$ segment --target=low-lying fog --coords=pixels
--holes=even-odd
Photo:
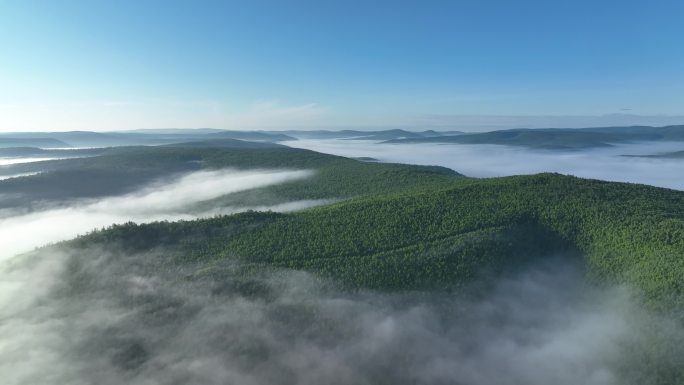
[[[679,322],[646,312],[624,287],[593,287],[585,282],[580,268],[567,261],[552,259],[500,280],[473,297],[444,292],[391,294],[374,292],[348,293],[302,272],[280,271],[246,274],[228,261],[210,268],[189,263],[169,267],[169,250],[156,250],[143,254],[125,254],[113,245],[85,250],[47,249],[17,259],[11,257],[49,242],[64,240],[113,223],[187,219],[245,210],[251,207],[226,207],[197,213],[196,204],[228,194],[309,177],[310,171],[263,170],[251,171],[220,170],[191,173],[179,179],[165,181],[124,196],[74,202],[71,206],[0,218],[0,381],[3,385],[84,384],[112,385],[239,384],[373,384],[568,385],[667,384],[682,378],[681,364],[684,360],[684,333]],[[288,144],[353,157],[369,156],[384,161],[443,165],[471,176],[491,176],[550,171],[603,179],[630,181],[683,189],[684,161],[622,158],[617,155],[677,150],[644,145],[566,153],[533,151],[499,146],[441,145],[388,145],[354,141],[301,141]],[[258,209],[291,210],[322,203],[315,201],[297,201]]]
[[[0,157],[0,166],[13,165],[17,164],[37,162],[41,161],[54,160],[67,159],[69,158],[64,158],[42,157]]]
[[[385,144],[367,141],[349,140],[300,140],[283,142],[289,146],[349,157],[372,157],[380,161],[445,166],[468,176],[479,177],[492,177],[545,172],[556,172],[589,178],[614,181],[640,183],[669,188],[684,190],[684,178],[678,177],[684,174],[684,159],[625,157],[620,155],[649,155],[680,150],[684,149],[684,142],[626,144],[580,151],[566,151],[532,150],[526,148],[496,145],[424,144]]]
[[[12,174],[6,175],[2,175],[0,176],[0,180],[10,179],[15,178],[27,176],[36,175],[40,173],[41,172],[30,172],[26,173]]]
[[[302,201],[285,203],[276,206],[252,207],[218,207],[211,210],[198,212],[193,210],[193,205],[227,194],[305,178],[311,175],[311,171],[261,170],[240,171],[234,170],[217,170],[191,173],[175,180],[161,182],[147,187],[137,192],[125,195],[96,200],[85,200],[73,202],[69,206],[22,214],[0,218],[0,261],[45,244],[70,239],[78,235],[113,224],[131,221],[139,223],[163,220],[191,219],[232,213],[249,209],[284,211],[298,209],[322,203],[317,201]]]
[[[115,246],[106,250],[47,252],[36,257],[0,264],[4,278],[0,283],[0,374],[4,385],[33,384],[134,384],[254,385],[265,384],[343,384],[602,385],[664,383],[678,374],[684,350],[684,334],[674,323],[641,311],[624,288],[594,288],[585,284],[580,270],[570,263],[558,261],[533,266],[521,273],[499,280],[490,291],[482,291],[475,299],[442,292],[389,294],[373,292],[346,294],[301,272],[279,271],[245,276],[229,264],[192,276],[201,265],[169,268],[164,250],[138,255],[117,254]]]

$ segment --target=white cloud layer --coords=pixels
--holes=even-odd
[[[620,155],[645,155],[684,149],[684,142],[662,143],[646,143],[622,145],[612,147],[570,152],[550,151],[535,151],[524,148],[496,145],[420,144],[382,144],[366,141],[336,140],[300,140],[284,143],[290,146],[350,157],[372,157],[382,161],[445,166],[468,176],[479,177],[493,177],[546,172],[557,172],[581,177],[614,181],[638,183],[683,190],[684,186],[684,159],[625,157]]]

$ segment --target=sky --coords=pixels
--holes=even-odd
[[[0,131],[101,130],[184,127],[209,127],[234,129],[343,128],[391,127],[476,130],[519,127],[568,127],[637,124],[662,125],[684,123],[684,22],[684,2],[675,0],[647,1],[530,0],[376,1],[286,1],[74,1],[0,0]]]

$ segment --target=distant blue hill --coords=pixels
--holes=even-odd
[[[11,138],[0,137],[0,148],[19,147],[29,147],[52,148],[65,148],[72,146],[58,139],[41,137],[31,138],[23,138],[9,137]]]
[[[386,141],[386,143],[447,143],[470,144],[493,144],[517,146],[522,146],[532,148],[554,150],[567,150],[604,147],[616,144],[651,141],[684,141],[684,125],[656,127],[641,126],[584,128],[574,129],[515,129],[457,135],[450,135],[431,137],[395,139]]]

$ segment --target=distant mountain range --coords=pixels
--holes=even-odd
[[[242,131],[230,131],[211,129],[153,129],[151,130],[140,130],[120,132],[99,132],[81,131],[59,132],[34,132],[0,133],[0,147],[39,147],[44,148],[67,147],[107,147],[141,145],[158,145],[220,139],[236,139],[253,141],[274,142],[297,139],[281,134],[270,134],[262,132]],[[49,140],[55,142],[50,144]]]
[[[28,147],[51,148],[62,148],[71,147],[70,145],[62,141],[53,138],[39,137],[28,138],[16,137],[8,137],[0,136],[0,148]]]
[[[28,147],[51,148],[82,147],[105,147],[139,145],[167,145],[167,144],[230,139],[272,143],[302,139],[323,139],[366,140],[397,144],[420,143],[497,144],[552,150],[569,150],[611,146],[615,144],[648,141],[684,141],[684,125],[659,127],[639,126],[578,128],[574,129],[518,129],[500,130],[481,133],[466,133],[459,131],[410,131],[402,129],[396,129],[369,131],[355,130],[337,130],[234,131],[207,128],[195,129],[147,129],[115,132],[98,132],[82,131],[60,132],[25,132],[0,134],[0,147]]]
[[[398,144],[413,143],[447,143],[470,144],[493,144],[519,146],[539,149],[558,150],[568,150],[604,147],[622,143],[652,141],[684,141],[684,125],[656,127],[645,126],[605,127],[569,129],[519,129],[501,130],[482,133],[473,133],[457,135],[447,135],[417,138],[390,139],[385,142]]]
[[[684,151],[676,151],[672,152],[668,152],[655,154],[645,155],[624,155],[622,156],[629,157],[652,158],[671,159],[680,159],[684,158]]]
[[[410,139],[439,137],[446,135],[455,135],[464,133],[459,131],[438,132],[431,130],[419,132],[400,129],[390,129],[388,130],[362,131],[363,130],[298,130],[276,131],[267,131],[271,134],[283,134],[300,139],[347,139],[370,140],[379,140]]]
[[[160,145],[198,141],[231,139],[264,142],[274,142],[291,141],[301,139],[350,139],[382,141],[409,138],[413,139],[428,138],[459,134],[457,131],[443,132],[427,131],[415,132],[398,129],[375,131],[345,130],[336,131],[318,130],[311,131],[299,130],[277,131],[240,131],[203,128],[199,129],[144,129],[127,131],[111,132],[72,131],[68,132],[32,132],[0,133],[0,147],[33,147],[48,148],[71,147],[105,147],[139,145]]]

